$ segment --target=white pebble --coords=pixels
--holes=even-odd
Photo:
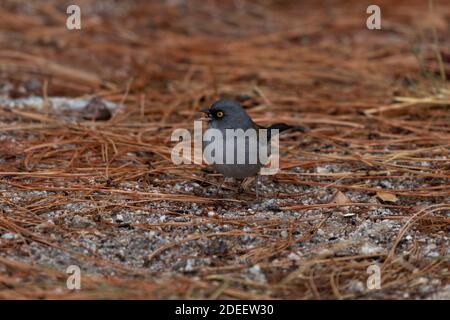
[[[318,229],[316,233],[318,236],[322,236],[326,234],[325,233],[322,229]]]
[[[288,255],[288,259],[293,261],[297,261],[300,260],[299,254],[298,256],[296,253],[292,252]]]
[[[215,216],[215,212],[211,211],[208,212],[208,217],[214,217]]]
[[[13,233],[6,233],[2,235],[2,238],[6,240],[12,240],[17,238],[18,237],[17,234]]]

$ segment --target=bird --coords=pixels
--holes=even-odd
[[[237,101],[226,99],[220,99],[207,108],[198,110],[208,116],[204,118],[208,123],[208,129],[218,129],[221,133],[222,141],[216,141],[216,139],[208,141],[203,140],[203,146],[204,156],[207,163],[211,163],[211,159],[205,151],[207,147],[211,144],[218,149],[222,146],[223,154],[223,161],[220,163],[213,163],[211,165],[212,169],[222,174],[226,178],[231,178],[244,179],[250,177],[256,177],[255,182],[255,188],[256,198],[259,198],[258,186],[260,169],[265,165],[259,155],[259,149],[265,146],[270,156],[270,143],[272,136],[273,129],[277,129],[278,133],[284,131],[291,129],[295,129],[303,131],[303,128],[289,125],[284,123],[276,123],[266,127],[256,124]],[[254,129],[257,135],[245,139],[245,149],[238,150],[238,144],[234,140],[234,160],[230,163],[226,161],[227,153],[227,139],[237,139],[226,135],[227,128],[232,130],[241,129],[245,131],[249,129]],[[256,140],[257,150],[248,150],[251,143],[249,139],[255,139],[256,136]],[[245,152],[245,161],[240,163],[236,160],[241,152]],[[262,128],[267,130],[262,134],[267,134],[267,139],[259,139],[259,133]],[[257,154],[253,155],[257,161],[251,161],[251,152],[256,152]],[[223,183],[218,187],[218,193]]]

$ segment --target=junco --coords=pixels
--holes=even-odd
[[[213,159],[209,159],[206,150],[210,144],[215,144],[212,146],[223,150],[223,161],[219,163],[212,163],[211,165],[214,170],[220,173],[226,178],[230,177],[241,179],[249,177],[256,176],[255,192],[258,199],[258,174],[261,168],[266,164],[259,156],[259,149],[265,147],[270,156],[270,143],[273,132],[279,132],[294,128],[298,128],[282,123],[274,124],[266,128],[255,123],[238,103],[231,100],[221,99],[216,102],[208,109],[201,109],[200,112],[205,113],[208,117],[208,129],[218,129],[221,133],[222,141],[216,141],[216,139],[211,139],[211,141],[203,141],[203,147],[204,153],[207,163],[211,163]],[[235,137],[227,136],[226,129],[241,129],[245,131],[249,129],[255,129],[256,135],[245,138],[245,149],[241,143],[239,148]],[[234,160],[230,154],[230,158],[234,161],[227,161],[227,140],[234,139],[236,141],[228,141],[228,143],[234,143]],[[258,134],[261,129],[267,129],[260,132],[267,135],[267,139],[260,139]],[[239,156],[244,157],[243,153],[245,153],[245,161],[238,161]],[[249,148],[253,142],[258,148]],[[251,142],[250,139],[256,140]],[[257,154],[251,154],[252,152]]]

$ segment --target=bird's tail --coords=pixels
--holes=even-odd
[[[283,123],[274,123],[276,124],[272,124],[270,127],[266,128],[270,130],[274,129],[278,129],[280,133],[281,132],[291,129],[296,130],[294,131],[306,132],[307,130],[307,128],[306,127],[298,126],[294,126]]]
[[[293,126],[285,124],[286,123],[275,123],[268,127],[267,129],[271,130],[278,129],[280,133],[281,132],[294,128],[293,127]]]
[[[283,123],[276,123],[274,124],[273,124],[267,128],[268,130],[269,139],[271,138],[272,134],[272,130],[278,130],[278,133],[280,133],[284,131],[292,129],[293,130],[302,132],[306,132],[307,130],[307,128],[299,126],[294,126]]]

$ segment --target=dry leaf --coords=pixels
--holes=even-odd
[[[376,194],[378,198],[386,202],[392,202],[394,203],[398,201],[398,199],[395,194],[391,193],[383,192],[377,192],[377,194]]]
[[[344,194],[340,191],[338,191],[333,197],[331,201],[331,203],[339,204],[340,205],[348,203],[352,203],[352,201]]]

